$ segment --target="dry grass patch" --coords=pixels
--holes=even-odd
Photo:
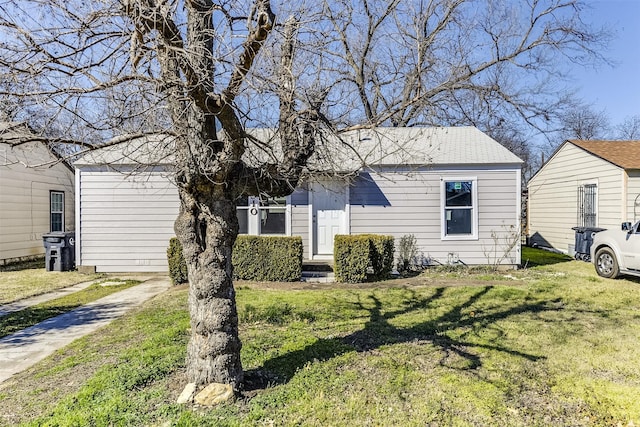
[[[74,271],[70,272],[48,272],[43,268],[29,268],[29,269],[10,271],[0,271],[0,304],[4,304],[53,291],[59,289],[80,283],[98,279],[104,276],[99,274],[88,275],[79,273]]]

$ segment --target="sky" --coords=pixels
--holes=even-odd
[[[616,32],[615,38],[611,43],[608,55],[617,64],[613,67],[603,66],[594,70],[593,68],[585,69],[577,67],[574,73],[579,90],[579,95],[586,102],[593,105],[595,111],[605,110],[613,126],[622,122],[627,116],[640,115],[640,0],[587,0],[592,8],[586,16],[587,20],[597,26],[606,25]]]

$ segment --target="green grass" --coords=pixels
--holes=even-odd
[[[0,271],[0,304],[5,304],[29,297],[39,295],[76,284],[97,279],[104,276],[99,274],[93,274],[89,275],[76,272],[48,272],[43,268],[27,268],[25,269]]]
[[[19,311],[10,313],[4,316],[0,317],[0,338],[34,325],[47,319],[54,317],[111,294],[133,286],[140,283],[139,281],[131,280],[122,281],[118,284],[111,284],[107,286],[103,286],[99,283],[95,283],[84,289],[77,292],[32,306]],[[109,283],[118,282],[118,279],[109,280]]]
[[[574,259],[565,254],[559,253],[523,246],[521,257],[522,265],[526,267],[532,267],[560,263],[565,263]]]
[[[242,357],[250,390],[237,400],[211,409],[194,409],[174,403],[185,384],[184,361],[189,322],[186,310],[187,291],[175,288],[101,330],[72,344],[19,376],[0,385],[0,423],[7,425],[98,425],[254,426],[455,425],[539,426],[556,425],[599,426],[640,424],[640,285],[632,281],[598,279],[589,263],[569,261],[509,273],[512,279],[459,277],[457,286],[440,286],[435,273],[378,284],[368,289],[345,286],[334,289],[308,290],[265,290],[248,285],[236,290],[243,342]]]

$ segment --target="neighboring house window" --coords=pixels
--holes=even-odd
[[[593,184],[583,184],[578,187],[578,219],[577,217],[578,226],[591,227],[596,227],[597,223],[597,215],[596,211],[597,203],[597,184],[591,183]]]
[[[473,178],[442,178],[441,185],[442,223],[442,238],[451,240],[464,239],[477,239],[477,217],[478,213],[477,204],[477,181],[475,177]]]
[[[286,204],[286,197],[265,199],[261,200],[256,197],[245,197],[237,203],[237,214],[239,225],[239,233],[256,235],[265,234],[286,234],[287,213]]]
[[[50,191],[50,232],[57,232],[64,231],[64,192]]]

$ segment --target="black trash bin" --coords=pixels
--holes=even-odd
[[[593,238],[595,234],[606,229],[602,228],[594,227],[583,227],[574,227],[571,229],[575,231],[575,259],[581,260],[589,262],[590,260],[590,248],[593,242]]]
[[[74,269],[75,265],[75,232],[52,232],[43,235],[43,241],[46,253],[45,256],[46,271],[69,271]]]

